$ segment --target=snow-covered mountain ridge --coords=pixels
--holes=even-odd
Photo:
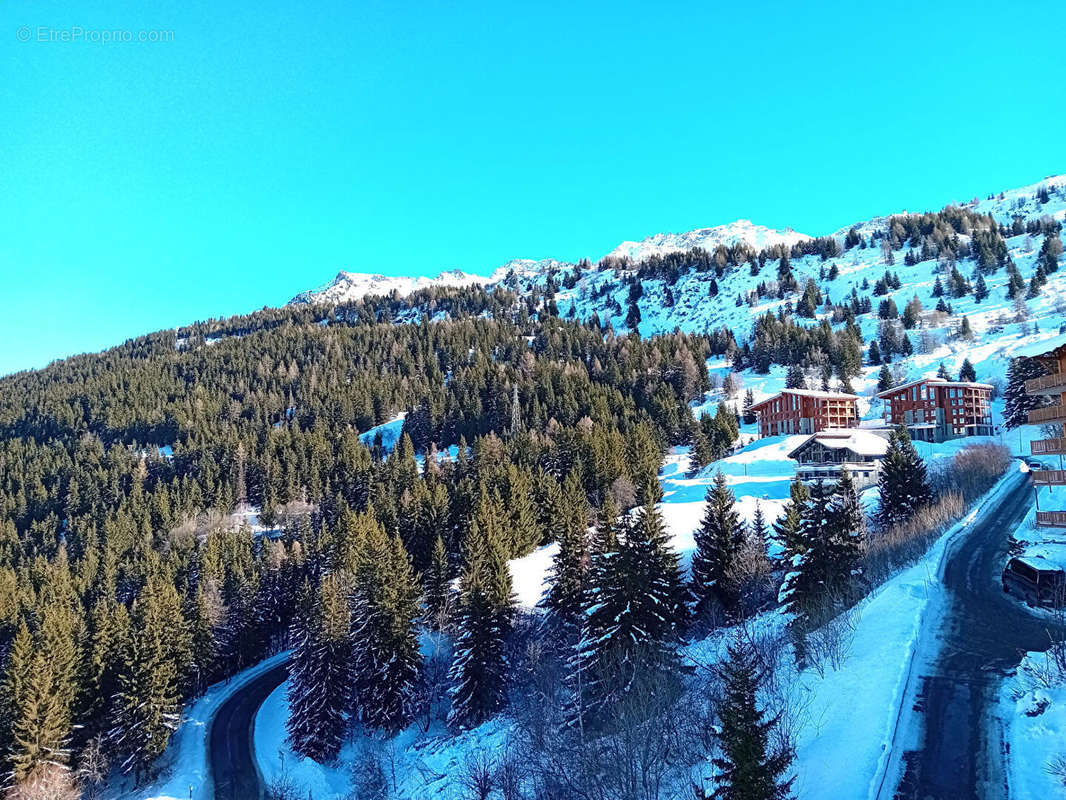
[[[337,304],[357,300],[364,296],[396,294],[403,296],[431,287],[494,286],[513,274],[520,280],[538,282],[553,271],[573,267],[573,263],[550,259],[511,259],[487,276],[467,273],[457,269],[444,271],[433,277],[390,276],[341,270],[333,280],[317,289],[303,292],[290,300],[292,304],[318,303]],[[711,251],[720,245],[729,247],[744,243],[756,251],[779,244],[789,246],[812,237],[787,229],[780,231],[756,224],[748,220],[738,220],[728,224],[680,233],[659,233],[638,241],[623,241],[603,258],[615,260],[626,258],[635,264],[649,257],[698,248]]]
[[[334,305],[354,301],[366,296],[396,294],[405,296],[422,289],[437,287],[483,286],[491,288],[508,280],[510,285],[520,289],[543,284],[549,274],[573,269],[574,263],[553,259],[512,259],[488,275],[473,274],[458,269],[446,270],[435,276],[390,276],[341,270],[333,280],[313,290],[302,292],[291,300],[290,304],[323,304]],[[791,246],[814,238],[788,228],[777,230],[742,219],[727,224],[677,233],[658,233],[638,241],[624,241],[604,256],[604,261],[618,263],[626,259],[634,265],[651,257],[700,248],[710,252],[719,246],[732,247],[742,244],[757,252],[778,245]],[[1049,176],[1037,183],[993,195],[985,200],[972,200],[962,205],[978,213],[993,215],[1000,223],[1010,223],[1016,214],[1026,219],[1047,215],[1061,219],[1066,205],[1061,196],[1066,189],[1066,175]],[[892,214],[857,222],[830,234],[842,241],[851,228],[867,238],[884,229]],[[595,277],[601,272],[594,267],[585,272],[584,283],[601,284]],[[694,327],[682,312],[676,322],[683,330]],[[1053,193],[1049,203],[1042,203],[1037,195],[1042,191]],[[729,291],[745,288],[730,280]],[[595,309],[603,319],[602,309]]]

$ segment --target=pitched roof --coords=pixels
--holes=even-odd
[[[937,386],[957,388],[973,388],[986,389],[990,390],[994,388],[992,385],[978,382],[951,381],[935,377],[924,377],[913,381],[893,387],[877,394],[878,399],[891,395],[920,384],[932,384]]]
[[[882,457],[887,453],[888,443],[887,438],[872,430],[851,428],[849,429],[829,429],[813,434],[788,454],[790,458],[796,458],[797,453],[814,441],[826,447],[833,449],[846,449],[863,456]],[[883,429],[886,434],[888,429]]]
[[[782,391],[770,397],[756,403],[751,408],[754,410],[786,394],[822,399],[859,400],[857,395],[838,392],[830,392],[817,390],[799,389],[783,389]]]

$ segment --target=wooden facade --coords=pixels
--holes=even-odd
[[[889,425],[905,425],[912,438],[925,441],[938,442],[965,436],[992,435],[994,431],[991,414],[991,396],[993,387],[987,384],[926,378],[899,386],[877,394],[885,403],[884,418]]]
[[[881,464],[888,447],[887,438],[870,430],[827,430],[813,435],[789,453],[789,457],[797,461],[797,474],[801,481],[808,483],[823,481],[835,483],[843,469],[847,469],[859,491],[877,483]]]
[[[812,434],[826,429],[849,428],[858,425],[857,396],[849,394],[798,389],[785,389],[781,393],[755,404],[751,409],[758,415],[761,437],[788,434]]]
[[[1031,473],[1036,497],[1035,523],[1042,527],[1066,528],[1066,511],[1054,510],[1066,504],[1066,498],[1061,487],[1066,487],[1066,471],[1063,467],[1063,457],[1066,453],[1066,438],[1057,436],[1031,442],[1031,453],[1035,456],[1058,456],[1059,469],[1046,469],[1036,470]],[[1066,345],[1061,344],[1031,357],[1043,364],[1047,374],[1027,381],[1025,386],[1027,394],[1047,396],[1054,399],[1051,405],[1028,411],[1028,425],[1054,425],[1066,422]],[[1051,509],[1041,508],[1042,489],[1047,489],[1043,494],[1043,505],[1051,505]]]

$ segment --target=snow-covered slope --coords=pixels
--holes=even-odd
[[[812,238],[789,229],[774,230],[743,219],[729,224],[681,233],[660,233],[639,241],[623,241],[598,263],[580,271],[577,286],[556,296],[561,314],[586,319],[594,313],[617,330],[625,330],[627,287],[616,270],[622,257],[635,263],[652,256],[701,248],[708,251],[744,242],[757,252],[778,244],[791,246]],[[671,287],[658,280],[643,280],[640,333],[647,335],[674,330],[701,331],[728,325],[739,339],[746,335],[757,315],[782,308],[786,300],[749,300],[749,294],[760,284],[775,279],[772,263],[752,275],[746,265],[728,271],[717,279],[718,295],[709,292],[712,272],[685,270]],[[937,302],[931,296],[936,262],[931,259],[909,267],[902,264],[905,251],[896,251],[892,265],[887,263],[872,237],[885,231],[889,216],[880,216],[848,226],[831,234],[842,243],[848,230],[854,227],[871,246],[850,248],[838,257],[823,261],[817,254],[792,259],[792,269],[801,286],[811,276],[833,300],[840,300],[854,288],[865,296],[864,279],[871,285],[888,269],[899,274],[903,286],[891,293],[900,309],[916,293],[928,309]],[[550,274],[573,273],[574,264],[552,259],[539,260],[517,259],[506,263],[487,276],[452,270],[433,278],[372,275],[344,271],[324,287],[299,294],[292,302],[337,304],[374,294],[407,293],[434,286],[503,285],[520,290],[544,284]],[[1061,221],[1066,213],[1066,176],[1055,176],[1031,185],[1006,191],[964,204],[973,212],[990,215],[1005,225],[1020,216],[1024,222],[1050,216]],[[978,337],[1012,308],[1002,294],[1007,277],[1002,269],[986,278],[992,295],[977,309],[971,296],[952,302],[956,314],[969,314]],[[1041,297],[1029,303],[1029,315],[1044,329],[1043,318],[1061,313],[1059,296],[1066,288],[1066,271],[1059,270]],[[1007,239],[1011,256],[1028,282],[1043,237],[1024,234]],[[862,317],[864,338],[875,332],[877,323],[876,314]],[[966,259],[958,267],[968,279],[974,264]],[[835,266],[839,274],[830,280],[823,275]]]
[[[791,246],[812,237],[787,229],[781,231],[755,224],[749,220],[741,219],[731,223],[714,227],[697,229],[683,233],[659,233],[639,241],[624,241],[606,256],[617,259],[626,257],[635,263],[652,256],[699,248],[710,251],[721,245],[729,247],[743,243],[758,251],[780,244]]]
[[[792,257],[790,267],[800,287],[812,278],[824,296],[839,304],[854,292],[873,301],[873,312],[856,317],[865,342],[878,337],[878,302],[890,297],[900,310],[915,296],[924,307],[921,326],[908,332],[916,355],[896,362],[913,379],[937,368],[939,361],[955,372],[966,355],[977,366],[979,379],[1004,375],[1005,358],[1056,333],[1066,320],[1066,268],[1052,274],[1039,296],[1022,302],[1006,298],[1007,270],[1000,268],[984,276],[990,294],[979,303],[973,294],[947,298],[952,314],[932,314],[938,300],[933,291],[936,279],[947,280],[947,269],[931,256],[908,266],[905,256],[922,257],[913,241],[887,259],[878,238],[885,234],[891,217],[885,216],[857,222],[832,234],[843,247],[846,233],[854,227],[863,242],[827,259],[815,254]],[[698,248],[712,252],[717,245],[748,244],[756,252],[777,244],[795,245],[811,238],[791,230],[777,231],[742,220],[730,224],[678,234],[659,234],[637,242],[623,242],[599,263],[580,267],[559,260],[512,260],[487,277],[454,271],[432,278],[383,277],[344,272],[321,290],[301,294],[292,302],[333,304],[394,291],[404,294],[430,286],[482,285],[491,290],[498,285],[521,291],[544,285],[552,275],[557,286],[565,283],[555,296],[560,315],[585,320],[595,316],[618,331],[626,331],[629,282],[633,273],[620,258],[627,257],[633,265],[650,256]],[[682,269],[672,283],[657,277],[643,277],[638,332],[645,336],[673,331],[700,332],[729,327],[739,344],[747,340],[757,319],[766,313],[791,309],[798,296],[777,297],[773,291],[757,291],[777,279],[777,260],[768,258],[758,264],[742,263],[716,275],[714,270]],[[1066,216],[1066,175],[966,202],[967,211],[991,216],[1005,226],[1020,218],[1023,224],[1048,217],[1061,222]],[[1006,238],[1009,255],[1027,284],[1035,271],[1044,235],[1023,233]],[[873,287],[888,269],[899,278],[900,288],[873,297]],[[975,334],[963,348],[955,336],[964,316]],[[960,259],[958,269],[967,280],[976,281],[973,257]],[[818,320],[828,317],[825,309],[819,309]]]
[[[336,304],[355,300],[368,295],[386,295],[396,292],[401,295],[407,295],[415,291],[436,286],[464,286],[478,284],[484,285],[491,281],[488,277],[468,274],[458,270],[443,271],[435,277],[410,277],[340,271],[334,279],[318,289],[304,292],[298,295],[290,302],[294,304],[315,303]]]

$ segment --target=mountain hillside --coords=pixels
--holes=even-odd
[[[1066,274],[1049,269],[1044,240],[1049,231],[1055,241],[1047,243],[1057,261],[1062,250],[1057,238],[1066,212],[1066,176],[1053,176],[1038,183],[1003,192],[934,213],[880,216],[819,237],[767,228],[745,221],[678,234],[657,234],[639,242],[625,241],[597,263],[515,260],[486,277],[450,271],[435,278],[389,278],[344,272],[322,289],[301,294],[293,302],[338,305],[371,295],[395,292],[404,297],[421,288],[478,285],[491,292],[501,287],[524,293],[547,291],[562,317],[596,321],[619,332],[637,330],[643,337],[678,330],[700,334],[726,328],[739,345],[760,334],[760,321],[767,314],[791,314],[807,324],[825,321],[838,330],[851,318],[865,341],[902,345],[894,355],[906,357],[904,335],[915,358],[905,363],[920,365],[941,359],[961,363],[962,352],[954,344],[966,318],[966,341],[980,359],[994,357],[986,372],[1003,375],[999,358],[1045,333],[1056,333],[1066,310]],[[915,297],[911,314],[903,314]]]

